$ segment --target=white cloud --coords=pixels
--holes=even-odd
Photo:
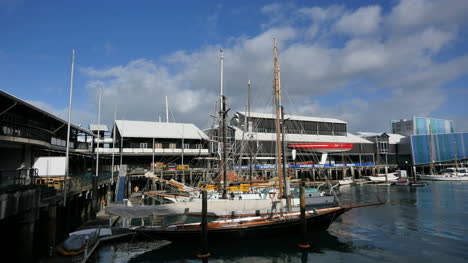
[[[441,86],[468,73],[468,58],[456,57],[442,63],[433,58],[452,46],[459,36],[460,10],[443,8],[438,19],[427,19],[428,14],[445,1],[402,1],[391,10],[384,14],[379,6],[362,7],[356,10],[347,10],[344,6],[312,7],[299,8],[289,5],[284,8],[279,4],[271,5],[261,9],[264,14],[277,13],[301,21],[296,23],[290,19],[284,22],[267,20],[268,28],[259,34],[251,37],[233,37],[227,46],[223,47],[225,60],[225,91],[231,111],[244,110],[247,92],[247,80],[252,80],[255,109],[269,112],[272,108],[272,90],[273,68],[272,39],[277,37],[278,43],[284,101],[288,113],[340,118],[349,122],[352,130],[362,130],[387,131],[389,120],[410,117],[414,115],[429,116],[446,103],[447,95]],[[204,46],[193,52],[180,50],[168,55],[158,62],[143,58],[121,65],[100,69],[89,67],[81,70],[88,76],[87,86],[93,102],[97,102],[97,87],[104,86],[103,102],[105,119],[112,120],[114,105],[118,106],[119,118],[154,120],[160,115],[165,117],[164,108],[165,95],[169,97],[170,107],[176,121],[194,122],[202,128],[209,127],[219,91],[219,45]],[[333,44],[333,39],[340,33],[347,33],[349,38],[339,45]],[[332,94],[337,99],[328,104],[319,103],[320,96]],[[404,7],[412,4],[416,6],[412,11],[416,17],[410,18]],[[448,19],[442,23],[433,22],[442,21],[442,16]],[[416,8],[421,2],[425,8]]]
[[[362,7],[351,13],[347,13],[340,18],[336,24],[337,31],[354,35],[366,35],[371,34],[377,32],[380,26],[381,22],[381,8],[378,6],[370,6],[368,7]]]

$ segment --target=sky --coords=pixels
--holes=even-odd
[[[246,110],[248,80],[252,82],[252,111],[273,112],[273,38],[277,39],[281,77],[282,101],[287,114],[335,118],[348,121],[349,131],[390,132],[390,120],[409,119],[413,116],[454,119],[456,131],[468,131],[468,99],[468,0],[310,1],[60,1],[0,0],[0,89],[66,119],[68,108],[72,49],[76,49],[73,88],[72,122],[87,127],[98,120],[98,92],[102,89],[102,107],[101,122],[110,125],[117,111],[117,119],[166,121],[165,96],[169,97],[169,121],[194,123],[202,129],[212,127],[220,90],[220,48],[224,53],[224,89],[230,113]]]

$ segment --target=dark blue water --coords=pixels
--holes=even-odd
[[[379,200],[386,201],[384,205],[377,207],[367,207],[354,209],[343,215],[331,225],[327,232],[311,234],[309,237],[312,247],[306,250],[297,248],[297,236],[293,234],[288,238],[210,244],[211,256],[207,262],[315,262],[319,261],[338,262],[468,262],[468,183],[458,182],[434,182],[425,187],[365,185],[361,186],[345,186],[340,189],[340,197],[343,203],[361,204],[375,202]],[[198,246],[168,244],[157,241],[151,242],[131,241],[124,243],[115,243],[102,246],[93,258],[94,262],[201,262],[196,257]],[[142,254],[140,252],[149,250],[153,247],[158,248]]]

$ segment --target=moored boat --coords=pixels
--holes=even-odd
[[[289,234],[293,231],[300,232],[301,224],[300,212],[291,212],[293,213],[273,214],[270,216],[261,216],[245,217],[234,219],[212,221],[208,223],[207,229],[210,240],[244,239],[259,238],[284,234]],[[134,228],[134,231],[154,236],[159,239],[174,241],[191,241],[200,239],[201,223],[190,223],[188,224],[179,224],[164,226],[145,226]],[[351,208],[339,207],[335,207],[306,211],[307,227],[308,231],[315,231],[326,230],[333,221]]]

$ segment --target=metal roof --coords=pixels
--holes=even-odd
[[[386,134],[388,136],[389,144],[398,144],[405,136],[398,134],[388,133],[384,133],[366,132],[358,132],[360,138],[367,138],[372,137],[381,136],[384,134]]]
[[[119,132],[123,137],[130,138],[156,138],[179,139],[185,138],[186,139],[203,139],[207,140],[209,139],[207,135],[197,127],[193,124],[189,123],[177,123],[157,122],[143,121],[121,120],[116,120],[116,125]]]
[[[347,133],[347,136],[318,135],[302,134],[285,134],[285,140],[289,142],[318,142],[341,143],[373,143],[373,142],[349,133]],[[250,134],[254,135],[251,139],[259,141],[276,141],[276,133],[255,133],[255,132]],[[235,134],[236,140],[242,140],[242,130],[235,126],[236,133]],[[244,140],[247,140],[248,136],[244,133]]]
[[[89,130],[94,131],[98,131],[98,130],[103,132],[107,132],[108,130],[108,129],[107,125],[101,124],[100,125],[94,124],[89,124]]]
[[[286,119],[301,121],[307,121],[322,122],[335,123],[339,123],[346,124],[347,122],[340,120],[332,118],[311,117],[305,116],[291,115],[287,115],[287,114],[283,116]],[[266,113],[250,112],[250,117],[254,118],[275,119],[276,115],[272,113]],[[245,112],[236,112],[242,115],[246,116],[248,114]]]
[[[49,117],[65,124],[68,124],[68,122],[61,118],[36,106],[17,97],[6,92],[2,90],[0,90],[0,95],[10,99],[16,102],[41,113]],[[84,129],[76,125],[71,123],[71,127],[72,127],[80,131],[89,135],[94,135],[89,131]]]

